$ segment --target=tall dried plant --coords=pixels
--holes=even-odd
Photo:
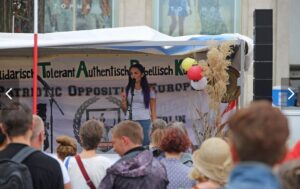
[[[209,50],[207,53],[207,59],[199,61],[199,65],[203,67],[203,76],[207,78],[208,84],[205,90],[208,96],[209,100],[209,107],[210,111],[206,113],[200,112],[198,107],[192,108],[197,112],[198,118],[193,121],[193,127],[198,145],[208,138],[215,136],[219,137],[223,137],[224,133],[223,130],[223,126],[219,126],[221,122],[221,114],[220,107],[222,98],[226,93],[226,86],[228,82],[229,76],[227,72],[228,68],[231,64],[231,61],[227,59],[232,52],[232,48],[233,42],[225,42],[219,45],[211,41]]]
[[[215,45],[211,46],[207,54],[207,59],[199,62],[202,67],[204,72],[203,75],[208,79],[208,84],[206,87],[206,91],[210,98],[210,102],[209,107],[215,112],[216,116],[215,124],[217,125],[221,122],[221,117],[220,106],[222,99],[226,92],[226,87],[229,77],[227,72],[228,68],[231,64],[231,61],[227,57],[231,56],[233,42],[223,42],[222,44],[217,46]]]

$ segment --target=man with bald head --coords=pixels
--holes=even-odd
[[[33,115],[33,130],[31,138],[31,146],[35,148],[35,149],[42,150],[43,148],[43,144],[45,131],[44,128],[44,124],[41,118],[37,115]]]
[[[45,137],[44,123],[42,119],[37,115],[33,115],[33,129],[31,139],[31,146],[36,149],[38,150],[42,150]],[[64,189],[71,189],[71,187],[70,178],[66,169],[66,168],[62,162],[53,155],[52,154],[44,153],[46,154],[53,158],[57,160],[60,165],[61,170],[63,175],[64,187]]]

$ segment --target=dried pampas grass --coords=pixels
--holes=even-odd
[[[221,117],[220,106],[222,99],[226,92],[226,87],[229,77],[227,72],[228,68],[231,64],[231,61],[226,58],[231,55],[233,50],[232,49],[233,42],[225,42],[218,46],[214,45],[210,48],[207,54],[207,61],[200,61],[199,64],[203,67],[204,71],[204,76],[208,79],[208,84],[206,88],[206,92],[207,92],[210,98],[210,107],[216,114],[216,125],[220,124]],[[214,44],[213,41],[211,44]]]
[[[214,136],[218,137],[222,137],[226,134],[224,130],[224,125],[225,124],[221,125],[221,114],[220,110],[222,99],[227,93],[227,87],[229,76],[227,71],[231,63],[230,59],[226,59],[233,53],[232,47],[234,43],[232,42],[225,42],[220,44],[213,41],[208,43],[210,47],[207,53],[207,60],[201,60],[197,63],[203,68],[203,76],[207,78],[208,83],[205,89],[209,99],[209,112],[201,112],[201,107],[193,107],[193,108],[198,116],[193,121],[193,127],[196,139],[199,145],[206,139]]]

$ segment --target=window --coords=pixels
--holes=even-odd
[[[115,0],[51,0],[53,1],[47,0],[45,2],[45,8],[44,31],[45,33],[52,32],[62,31],[83,30],[105,28],[110,28],[114,26],[114,22]]]
[[[154,3],[154,27],[163,33],[170,35],[176,36],[180,35],[203,34],[208,34],[212,35],[217,34],[239,32],[240,30],[240,0],[156,0]]]

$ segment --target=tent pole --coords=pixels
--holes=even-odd
[[[33,62],[33,95],[32,110],[33,114],[36,114],[37,112],[37,83],[38,61],[38,0],[34,0],[34,37]]]
[[[241,45],[239,46],[241,46],[241,50],[240,67],[241,74],[240,79],[240,103],[239,103],[241,108],[245,106],[245,84],[244,86],[245,80],[245,42],[242,40],[240,40]]]

